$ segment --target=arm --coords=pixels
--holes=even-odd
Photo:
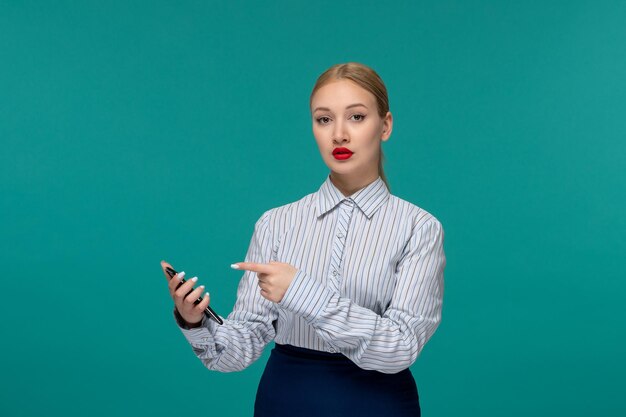
[[[443,250],[443,229],[437,219],[433,218],[413,232],[398,266],[396,286],[389,306],[382,316],[366,308],[360,306],[330,290],[303,271],[298,271],[279,305],[299,315],[315,328],[317,334],[363,369],[377,370],[384,373],[395,373],[407,368],[414,363],[421,351],[440,323],[443,292],[443,272],[445,264],[445,256]]]
[[[221,326],[204,316],[200,327],[190,329],[175,310],[174,317],[182,332],[192,347],[194,352],[207,368],[224,372],[229,372],[243,369],[253,363],[261,354],[264,348],[275,336],[275,330],[272,323],[277,319],[277,309],[275,305],[259,295],[256,272],[246,271],[239,284],[237,292],[237,300],[233,310]],[[271,237],[268,226],[269,212],[266,212],[257,222],[246,257],[251,262],[269,262],[271,255]]]

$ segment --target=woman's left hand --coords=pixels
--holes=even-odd
[[[251,271],[257,273],[259,286],[261,289],[260,294],[270,301],[277,303],[281,301],[298,270],[290,264],[273,261],[267,264],[246,262],[241,262],[231,265],[234,269]]]

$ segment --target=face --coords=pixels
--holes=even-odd
[[[392,123],[391,112],[382,118],[378,114],[375,96],[371,93],[352,81],[344,79],[331,82],[318,89],[312,98],[311,104],[313,132],[322,157],[324,161],[331,171],[331,176],[336,175],[371,181],[375,180],[378,175],[378,161],[380,157],[380,146],[382,141],[387,141],[391,133]]]

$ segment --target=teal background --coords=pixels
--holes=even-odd
[[[318,74],[334,63],[356,61],[373,66],[387,83],[395,124],[391,140],[385,144],[386,169],[393,193],[434,213],[445,226],[447,263],[443,322],[412,369],[417,380],[424,416],[619,416],[626,415],[624,396],[626,204],[626,3],[622,1],[464,2],[305,2],[177,1],[36,2],[0,1],[0,253],[2,265],[0,414],[4,416],[83,415],[98,416],[251,415],[256,387],[269,351],[246,371],[228,374],[206,371],[173,322],[172,305],[158,262],[164,258],[209,286],[215,310],[225,316],[233,306],[239,274],[228,265],[244,258],[256,220],[266,210],[316,191],[327,173],[312,136],[307,98]]]

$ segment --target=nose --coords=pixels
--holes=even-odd
[[[346,131],[345,130],[344,125],[341,121],[337,121],[335,124],[333,132],[333,143],[338,144],[342,144],[346,142],[349,142],[349,137]]]

